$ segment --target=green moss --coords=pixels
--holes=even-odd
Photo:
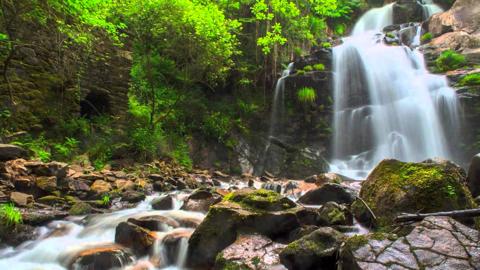
[[[444,72],[457,69],[463,67],[466,63],[466,59],[464,55],[459,54],[452,50],[447,50],[443,52],[442,52],[440,56],[436,59],[435,63],[437,71],[442,72]]]
[[[332,224],[335,224],[344,222],[346,219],[345,214],[340,209],[336,208],[330,212],[329,211],[328,216]]]
[[[395,35],[391,32],[387,32],[389,33],[386,33],[386,37],[394,39],[392,38],[395,38]]]
[[[260,211],[277,211],[286,210],[292,208],[296,206],[296,204],[290,200],[273,191],[261,189],[256,191],[248,190],[242,190],[230,193],[225,196],[223,200],[236,203],[244,208],[249,210]]]
[[[223,255],[222,251],[221,253],[217,254],[215,261],[215,269],[224,270],[250,270],[250,268],[242,264],[238,264],[238,263],[226,260],[223,256]]]
[[[460,80],[459,85],[464,86],[480,85],[480,73],[472,73],[474,74],[469,74],[464,77]]]
[[[65,202],[65,199],[62,198],[57,196],[49,195],[51,196],[45,196],[38,199],[38,202],[49,205],[62,204],[66,203]]]
[[[316,64],[313,66],[314,70],[319,71],[324,71],[325,69],[325,65],[320,63],[318,64]]]
[[[70,208],[69,214],[74,216],[90,214],[92,211],[92,207],[87,203],[83,202],[79,202],[75,204],[74,204],[71,209]]]
[[[303,68],[303,69],[305,72],[309,72],[313,71],[313,67],[310,65],[308,65]]]
[[[305,103],[312,103],[316,100],[317,96],[315,89],[308,87],[304,87],[300,89],[299,89],[297,93],[297,97],[300,102]]]
[[[389,224],[398,213],[405,212],[430,212],[445,211],[459,209],[472,208],[474,204],[472,196],[462,181],[463,177],[460,170],[456,168],[434,163],[406,163],[395,160],[386,160],[381,162],[371,174],[368,179],[364,184],[361,191],[360,197],[364,199],[379,219],[384,218],[383,225]]]
[[[433,39],[433,35],[429,32],[426,33],[421,36],[421,41],[424,42],[428,42]]]

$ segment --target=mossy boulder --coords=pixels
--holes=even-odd
[[[340,246],[344,239],[345,238],[343,234],[329,227],[323,227],[289,244],[280,254],[280,260],[288,269],[303,270],[316,269],[314,270],[331,269],[336,269],[336,260]]]
[[[40,203],[48,205],[54,205],[65,204],[66,202],[66,200],[60,197],[52,195],[47,195],[49,196],[45,196],[38,199],[36,200]]]
[[[381,161],[363,184],[359,195],[377,216],[378,225],[386,225],[391,224],[396,216],[401,213],[424,213],[474,208],[475,204],[470,192],[466,186],[465,181],[465,173],[463,169],[452,163],[447,161],[426,161],[419,163],[408,163],[390,159]],[[352,206],[352,211],[362,222],[368,214],[363,203],[357,200]]]
[[[262,190],[253,190],[247,189],[233,192],[229,194],[219,203],[211,207],[206,217],[193,234],[189,241],[188,260],[189,267],[209,267],[213,266],[217,254],[234,242],[241,232],[257,233],[268,237],[274,240],[279,237],[286,237],[292,231],[300,227],[296,214],[303,208],[298,206],[293,202],[272,191]]]
[[[69,214],[73,216],[86,215],[91,213],[92,211],[92,207],[91,205],[85,202],[78,202],[73,205],[69,212]]]

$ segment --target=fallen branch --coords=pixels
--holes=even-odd
[[[442,212],[417,214],[403,214],[396,217],[395,222],[402,223],[400,222],[418,221],[422,220],[427,217],[436,216],[447,216],[451,217],[458,218],[477,217],[480,216],[480,208],[475,209],[459,210]]]
[[[372,210],[364,200],[358,196],[356,196],[356,199],[360,200],[359,201],[363,203],[363,204],[369,212],[371,215],[374,221],[377,221],[377,217],[376,216]]]

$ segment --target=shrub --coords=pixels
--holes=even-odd
[[[471,74],[467,75],[460,80],[459,84],[463,86],[476,85],[480,85],[480,73],[473,73],[475,74]]]
[[[140,154],[145,160],[157,156],[165,146],[165,137],[163,131],[160,127],[155,127],[153,130],[149,128],[143,127],[139,127],[132,130],[131,135],[132,142],[132,146],[136,152]]]
[[[319,71],[324,71],[325,69],[325,65],[320,63],[319,64],[315,64],[313,67],[314,70]]]
[[[454,70],[464,66],[466,62],[465,56],[459,54],[452,50],[447,50],[443,52],[442,52],[440,56],[435,60],[436,67],[439,72],[443,72],[451,70]]]
[[[103,206],[104,205],[106,206],[110,204],[111,200],[110,195],[106,194],[104,196],[103,194],[101,201]]]
[[[332,44],[329,42],[323,42],[321,45],[322,47],[328,49],[332,48]]]
[[[3,223],[7,226],[9,227],[18,225],[18,224],[22,223],[22,215],[20,211],[11,203],[7,204],[2,204],[0,207],[0,218],[2,222]]]
[[[78,149],[79,141],[74,138],[69,138],[67,137],[64,143],[58,143],[53,145],[55,152],[60,159],[71,159]]]
[[[182,166],[188,170],[191,170],[193,166],[193,163],[190,157],[188,144],[183,141],[179,141],[178,143],[177,141],[175,148],[170,154],[171,158],[172,158]]]
[[[203,122],[203,131],[206,136],[219,141],[224,141],[226,137],[232,128],[232,122],[228,115],[217,112],[212,113],[208,114],[204,117]]]
[[[35,158],[37,158],[43,162],[49,162],[51,159],[51,153],[49,149],[49,142],[45,139],[43,135],[42,135],[37,138],[33,138],[29,136],[26,137],[18,141],[15,141],[11,143],[25,148],[32,152],[34,154]]]
[[[421,36],[421,42],[428,42],[433,39],[433,35],[429,32],[425,33],[425,34]]]
[[[309,72],[313,71],[313,67],[310,65],[308,65],[303,68],[303,69],[305,72]]]
[[[316,93],[314,89],[309,87],[304,87],[297,92],[297,97],[300,102],[307,103],[311,103],[315,101],[316,99]]]

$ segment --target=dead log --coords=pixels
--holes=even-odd
[[[402,214],[398,216],[395,218],[395,222],[399,223],[406,222],[416,221],[420,221],[427,217],[436,216],[448,216],[454,218],[467,218],[476,217],[480,216],[480,208],[476,208],[478,209],[473,209],[459,210],[442,212],[428,213],[406,214]]]

